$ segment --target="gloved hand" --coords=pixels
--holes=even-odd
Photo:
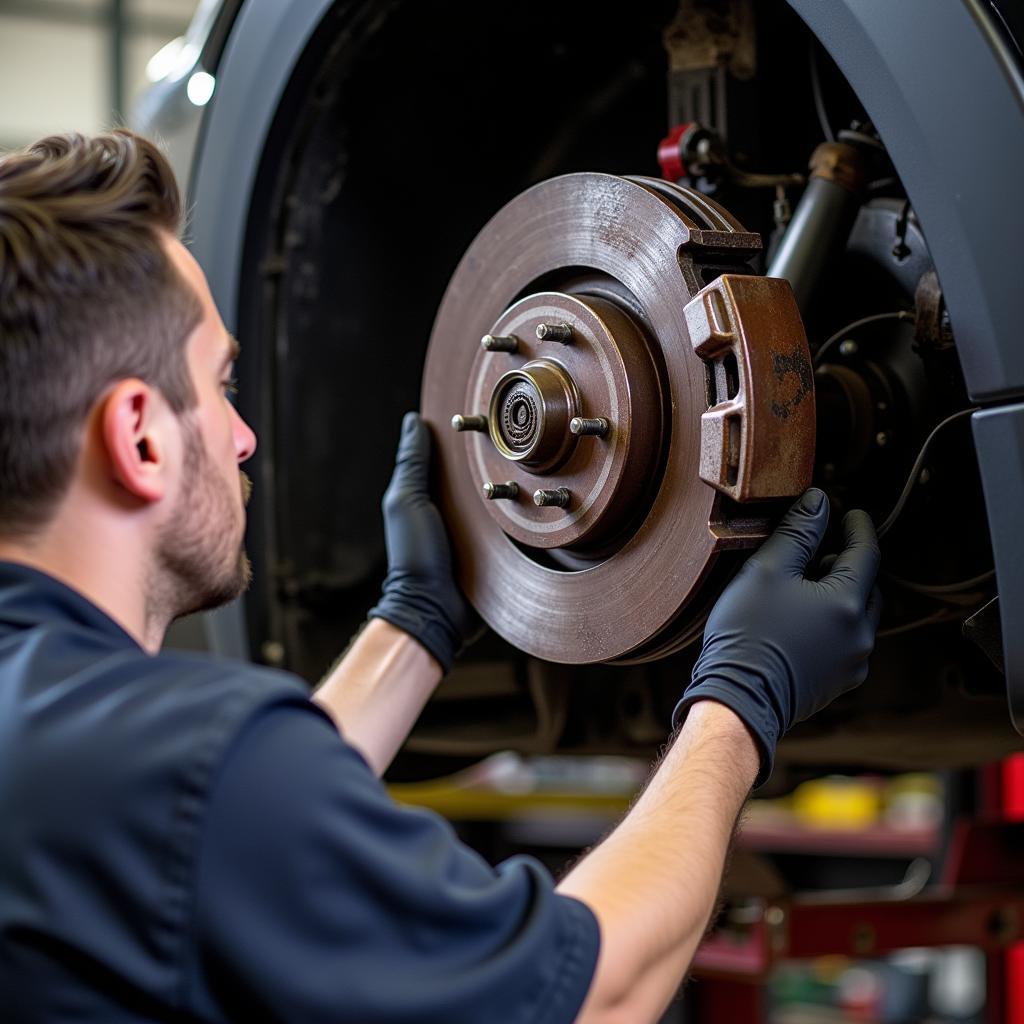
[[[412,636],[426,648],[447,672],[459,651],[480,627],[480,620],[459,590],[454,580],[450,546],[441,515],[429,495],[430,435],[417,413],[411,412],[404,416],[393,476],[382,500],[388,565],[388,572],[383,584],[381,598],[368,617],[385,619]]]
[[[812,487],[792,507],[771,537],[751,556],[717,601],[706,624],[703,647],[692,674],[691,682],[673,713],[673,725],[678,725],[693,702],[710,698],[728,706],[743,719],[760,746],[761,766],[756,785],[762,784],[771,773],[776,742],[791,727],[865,680],[881,609],[880,595],[874,585],[880,557],[873,522],[864,511],[851,511],[843,520],[845,547],[820,580],[804,577],[825,532],[830,511],[825,493]]]

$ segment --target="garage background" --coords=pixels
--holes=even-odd
[[[44,134],[72,129],[88,133],[125,120],[147,85],[162,72],[161,58],[170,59],[174,51],[162,48],[183,35],[198,5],[196,0],[0,0],[0,114],[0,149],[17,148]],[[207,1],[202,7],[217,6]]]

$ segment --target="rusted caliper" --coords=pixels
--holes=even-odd
[[[472,243],[450,282],[436,320],[424,374],[422,408],[437,437],[443,511],[455,546],[461,586],[487,622],[514,645],[541,658],[570,663],[649,660],[672,652],[694,637],[713,598],[736,564],[721,553],[751,546],[764,536],[777,500],[797,494],[809,483],[814,450],[814,381],[806,339],[789,284],[752,275],[747,264],[760,248],[760,236],[745,231],[726,211],[699,193],[655,179],[577,173],[539,184],[503,207]]]

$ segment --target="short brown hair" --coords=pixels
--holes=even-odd
[[[182,200],[171,167],[153,143],[125,129],[89,137],[73,134],[48,137],[25,149],[0,156],[0,534],[30,534],[48,521],[70,485],[89,409],[116,380],[135,376],[159,388],[176,413],[195,404],[184,345],[203,315],[197,294],[172,264],[161,242],[160,229],[177,236],[182,226]]]

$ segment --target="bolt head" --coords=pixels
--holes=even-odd
[[[486,417],[477,415],[472,415],[454,414],[451,419],[451,426],[457,432],[471,431],[486,432],[488,428]]]
[[[533,497],[535,504],[539,507],[559,507],[564,508],[568,506],[570,499],[570,493],[568,489],[564,487],[560,487],[555,489],[539,489],[534,493]]]
[[[513,481],[509,481],[505,483],[495,483],[487,480],[482,486],[482,490],[485,497],[489,500],[500,499],[513,500],[517,497],[519,488],[517,484]]]
[[[603,417],[590,418],[580,417],[574,417],[570,422],[570,432],[577,436],[590,436],[605,437],[609,429],[609,421]]]
[[[570,342],[573,337],[573,332],[572,327],[568,324],[558,324],[540,323],[536,329],[536,335],[539,340],[545,340],[566,343]]]
[[[492,352],[502,352],[513,353],[518,350],[518,339],[514,336],[496,336],[489,334],[485,334],[481,340],[481,346],[485,351]]]
[[[855,356],[859,351],[859,347],[856,341],[852,339],[844,339],[839,346],[839,351],[842,356],[847,357]]]

